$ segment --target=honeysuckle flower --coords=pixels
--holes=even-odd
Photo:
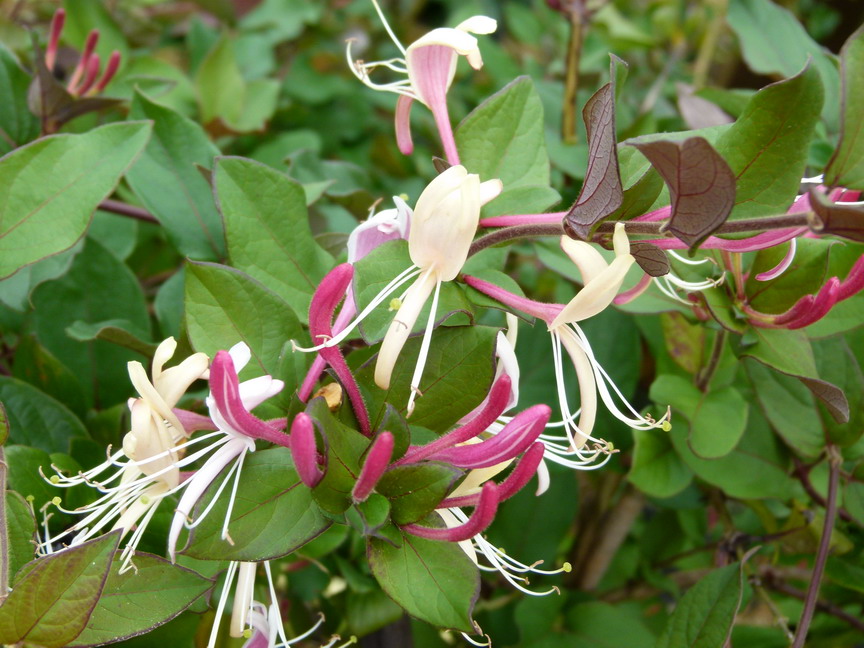
[[[216,648],[221,620],[235,575],[237,579],[229,635],[235,638],[247,638],[242,648],[274,648],[292,645],[309,637],[320,627],[324,620],[323,613],[312,628],[300,635],[289,640],[286,635],[276,594],[269,561],[263,561],[271,603],[268,607],[254,599],[255,577],[259,563],[231,561],[229,564],[208,643],[206,648]]]
[[[323,479],[324,473],[319,466],[315,435],[314,424],[311,418],[305,413],[299,413],[292,422],[289,440],[289,446],[295,467],[302,482],[309,488],[314,488]]]
[[[432,111],[448,163],[452,165],[460,164],[446,102],[446,94],[454,78],[458,57],[464,55],[473,69],[480,69],[483,64],[477,41],[473,34],[492,34],[497,27],[497,21],[486,16],[474,16],[462,22],[454,28],[438,28],[429,32],[406,48],[396,38],[376,0],[371,0],[388,34],[403,56],[382,61],[366,62],[352,58],[350,39],[346,51],[349,67],[358,79],[372,89],[392,92],[399,95],[395,113],[395,124],[398,146],[405,155],[413,151],[409,119],[412,102],[418,100]],[[382,84],[371,81],[370,73],[380,66],[407,77],[390,83]]]
[[[668,426],[667,415],[657,421],[639,414],[626,400],[597,361],[587,338],[577,323],[597,314],[609,306],[619,290],[629,269],[634,262],[623,224],[618,224],[613,239],[616,256],[610,265],[589,243],[562,238],[562,247],[583,275],[584,288],[566,305],[546,304],[515,295],[489,282],[473,277],[464,277],[467,284],[508,306],[546,321],[553,343],[553,357],[560,410],[564,435],[544,434],[539,437],[547,449],[546,459],[576,469],[594,469],[606,463],[614,450],[607,442],[592,435],[598,403],[598,393],[605,406],[617,418],[636,430]],[[563,346],[574,366],[579,383],[580,409],[575,413],[571,411],[563,378]],[[623,404],[628,413],[622,412],[612,395],[611,390]],[[591,450],[584,449],[588,441],[594,442]]]
[[[285,383],[266,375],[239,383],[238,373],[251,360],[251,351],[245,343],[239,343],[227,351],[217,351],[210,369],[210,394],[205,401],[217,432],[207,436],[216,440],[198,454],[212,453],[203,465],[187,480],[185,489],[175,511],[168,537],[168,552],[171,559],[175,560],[176,544],[183,527],[192,528],[201,522],[233,476],[233,484],[222,530],[222,539],[228,538],[228,524],[246,453],[255,451],[255,439],[289,447],[289,436],[281,431],[287,423],[284,419],[266,422],[254,416],[250,411],[282,390]],[[210,504],[193,522],[188,520],[194,506],[224,468],[233,462]]]
[[[367,220],[357,226],[350,234],[347,243],[348,264],[353,264],[362,259],[382,244],[391,240],[406,239],[409,229],[412,210],[401,197],[396,196],[392,197],[397,208],[382,211],[377,213],[372,212]],[[345,292],[345,300],[332,326],[332,335],[342,332],[357,312],[350,280]],[[304,402],[308,400],[316,383],[327,363],[324,357],[319,354],[315,359],[298,391],[298,397]],[[323,281],[318,290],[327,290]]]
[[[66,85],[67,92],[74,97],[79,97],[98,94],[104,89],[114,76],[119,68],[121,56],[119,51],[114,50],[111,54],[100,79],[99,74],[101,65],[100,56],[94,52],[100,36],[99,30],[93,29],[88,34],[83,51],[75,68]],[[49,34],[49,39],[45,53],[45,64],[48,70],[54,74],[60,37],[65,24],[66,12],[62,8],[57,10],[52,18]]]
[[[81,520],[51,540],[55,542],[71,535],[70,544],[75,545],[96,536],[112,523],[110,530],[123,529],[123,535],[135,529],[121,553],[121,573],[134,567],[131,561],[140,540],[159,503],[166,497],[185,487],[180,478],[180,467],[190,460],[183,455],[190,442],[179,444],[193,429],[211,429],[208,419],[174,408],[191,384],[205,375],[209,360],[203,352],[194,354],[175,366],[166,369],[165,364],[172,358],[177,346],[174,338],[168,338],[157,347],[152,363],[152,380],[138,361],[128,362],[130,379],[141,397],[130,400],[131,428],[124,438],[122,450],[110,455],[103,464],[74,476],[64,476],[55,468],[56,474],[49,479],[53,484],[64,488],[82,484],[91,485],[103,493],[95,502],[67,513],[84,516]]]
[[[388,467],[393,454],[394,444],[394,436],[389,432],[383,431],[378,434],[367,452],[363,465],[352,492],[352,497],[355,503],[363,502],[368,498],[377,483]]]
[[[411,394],[407,405],[408,415],[412,412],[429,349],[441,283],[456,278],[465,261],[477,226],[481,206],[499,195],[503,187],[500,180],[480,181],[479,176],[467,172],[464,167],[458,165],[449,168],[434,179],[421,193],[411,218],[411,225],[408,238],[409,252],[413,265],[395,277],[345,329],[319,345],[308,348],[295,347],[295,350],[310,352],[337,345],[349,335],[354,326],[403,285],[412,279],[416,279],[401,298],[397,312],[382,342],[375,368],[375,383],[383,389],[388,389],[394,365],[426,301],[432,294],[432,304],[417,363],[411,382]]]

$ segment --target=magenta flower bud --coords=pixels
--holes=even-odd
[[[467,285],[505,305],[543,320],[548,324],[555,320],[564,308],[563,305],[542,303],[523,297],[514,294],[490,282],[468,275],[464,275],[463,279]]]
[[[389,465],[394,446],[394,437],[389,431],[382,431],[374,440],[368,452],[360,474],[352,492],[352,496],[355,503],[365,501],[372,492],[377,483]]]
[[[238,377],[230,353],[224,350],[217,353],[211,366],[210,377],[211,393],[219,413],[227,424],[233,429],[249,437],[259,439],[287,447],[289,447],[288,436],[274,426],[263,421],[250,413],[243,404],[240,395]]]
[[[306,413],[299,413],[292,422],[289,440],[289,446],[295,467],[302,482],[309,488],[314,488],[320,482],[324,475],[318,464],[318,452],[316,446],[314,424],[311,418]]]
[[[64,9],[60,7],[53,15],[50,27],[49,38],[45,54],[45,62],[47,69],[53,73],[56,60],[56,56],[58,49],[59,39],[65,24],[66,13]]]
[[[522,225],[551,224],[560,223],[568,212],[552,212],[550,213],[507,215],[490,217],[481,219],[479,223],[481,227],[502,227]]]
[[[74,93],[80,96],[84,96],[94,85],[98,76],[101,62],[98,54],[92,53],[88,59],[85,68],[84,80],[79,89]]]
[[[470,539],[485,530],[492,522],[496,513],[499,500],[498,487],[491,481],[484,484],[475,510],[467,522],[459,526],[448,528],[435,528],[412,524],[402,526],[403,530],[413,535],[429,539],[450,542],[461,542]]]
[[[442,450],[430,456],[429,459],[449,463],[459,468],[470,469],[487,468],[509,460],[525,451],[530,445],[534,443],[542,432],[551,415],[551,408],[542,404],[533,406],[516,415],[500,432],[491,438],[478,443],[453,447]]]
[[[817,321],[826,315],[837,302],[840,284],[838,277],[832,277],[820,290],[815,296],[809,295],[803,297],[787,311],[775,317],[773,323],[776,325],[791,329],[803,328]]]
[[[193,432],[203,430],[215,430],[218,428],[209,417],[187,410],[173,407],[172,411],[180,422],[186,434],[189,435]]]
[[[120,51],[115,50],[111,53],[102,77],[93,90],[93,94],[97,94],[102,92],[115,75],[119,67],[121,56]]]
[[[332,320],[336,308],[345,296],[353,277],[354,268],[349,262],[336,267],[327,274],[312,297],[309,312],[310,335],[316,344],[327,340],[333,337]],[[319,348],[319,354],[334,371],[346,391],[351,402],[362,433],[367,436],[371,436],[371,428],[367,409],[359,388],[338,346]],[[307,398],[317,377],[310,371],[300,391]]]
[[[507,477],[498,486],[499,503],[509,499],[524,487],[536,473],[545,453],[545,446],[539,442],[535,442],[528,449]],[[440,503],[439,508],[478,506],[480,493],[474,493],[445,499]]]
[[[861,256],[852,267],[846,277],[841,283],[838,291],[837,300],[841,301],[853,296],[864,289],[864,256]]]
[[[88,34],[83,51],[79,60],[67,85],[67,90],[72,94],[78,94],[78,87],[88,68],[89,61],[94,51],[99,39],[99,31],[95,29]]]
[[[511,389],[511,379],[506,375],[502,375],[492,386],[486,406],[469,423],[442,436],[434,441],[422,446],[414,446],[394,465],[402,465],[410,463],[416,463],[446,449],[474,438],[483,432],[496,421],[506,407]]]

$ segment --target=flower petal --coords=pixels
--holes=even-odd
[[[492,522],[496,514],[499,499],[497,486],[492,482],[487,482],[483,487],[478,503],[472,515],[466,523],[460,526],[449,528],[434,528],[411,524],[403,526],[402,529],[410,534],[429,539],[453,542],[460,542],[471,538],[485,530]]]

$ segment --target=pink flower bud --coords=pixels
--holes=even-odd
[[[314,488],[320,482],[324,475],[318,464],[318,452],[316,446],[314,424],[311,418],[306,413],[299,413],[292,422],[289,440],[289,446],[295,467],[302,482],[309,488]]]
[[[383,431],[376,437],[367,453],[361,472],[351,494],[355,502],[361,502],[366,500],[387,468],[393,453],[394,443],[394,437],[389,431]]]

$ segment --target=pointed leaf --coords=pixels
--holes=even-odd
[[[0,609],[0,643],[13,644],[24,641],[48,648],[61,648],[73,640],[82,632],[103,590],[120,537],[118,531],[36,560],[25,566],[20,577],[13,583],[13,590]]]
[[[670,497],[680,492],[689,485],[693,477],[693,473],[675,452],[667,433],[660,430],[633,430],[635,445],[631,468],[627,476],[628,480],[640,490],[650,496],[660,498]]]
[[[275,448],[246,455],[228,528],[231,542],[222,539],[221,535],[229,500],[230,490],[225,490],[203,521],[191,531],[190,540],[182,554],[206,560],[262,561],[284,556],[294,551],[322,533],[330,525],[313,502],[311,493],[300,481],[293,467],[290,452],[287,448]],[[192,517],[196,517],[209,506],[224,477],[219,475],[198,503]]]
[[[646,241],[632,241],[630,244],[630,252],[636,262],[645,273],[652,277],[658,277],[666,275],[670,272],[670,264],[666,252],[660,248]]]
[[[667,229],[693,250],[706,238],[724,223],[734,204],[736,180],[730,168],[705,138],[693,137],[682,141],[663,140],[631,144],[647,157],[663,178],[669,188],[671,201],[671,216]]]
[[[7,277],[23,267],[71,247],[84,233],[99,203],[111,194],[124,173],[141,151],[150,135],[151,125],[140,122],[126,122],[104,126],[80,135],[60,135],[43,138],[17,149],[0,159],[0,186],[4,187],[0,202],[0,278]]]
[[[457,544],[425,539],[402,533],[402,544],[398,548],[383,540],[371,537],[367,546],[367,555],[372,572],[387,595],[413,616],[436,626],[451,628],[472,634],[476,632],[471,616],[479,591],[480,582],[477,568]]]
[[[40,130],[39,119],[28,109],[27,98],[30,77],[21,67],[17,59],[4,45],[0,43],[0,94],[4,99],[0,104],[0,153],[6,153],[9,149],[25,144],[38,137]]]
[[[825,183],[830,186],[841,186],[864,191],[864,131],[861,127],[860,117],[864,112],[864,88],[860,81],[864,74],[864,24],[848,38],[841,51],[841,76],[840,135],[838,145],[825,170]]]
[[[6,490],[6,514],[8,549],[8,575],[12,581],[20,568],[34,559],[35,555],[36,521],[30,504],[16,491]]]
[[[137,552],[134,558],[135,569],[120,575],[119,562],[115,560],[100,598],[84,630],[70,645],[78,647],[102,645],[142,634],[169,621],[186,609],[215,585],[213,581],[191,570],[150,554]]]
[[[587,239],[593,227],[618,209],[623,199],[623,191],[618,163],[615,121],[614,79],[596,92],[586,104],[583,110],[583,118],[586,126],[589,148],[588,166],[583,185],[578,198],[564,218],[564,227],[569,236],[579,239]]]
[[[215,205],[209,184],[200,174],[195,165],[211,168],[215,157],[219,152],[198,124],[169,108],[152,101],[142,93],[136,92],[132,102],[130,115],[135,118],[152,120],[154,127],[153,136],[140,159],[128,173],[129,184],[147,209],[159,219],[175,247],[184,255],[196,260],[217,260],[224,257],[225,249],[223,226]]]
[[[461,471],[450,465],[434,462],[419,463],[393,467],[384,474],[375,489],[391,501],[391,517],[398,526],[417,522],[431,513],[442,500],[458,478],[462,475]]]
[[[89,438],[87,431],[79,419],[62,404],[30,384],[10,377],[0,376],[0,400],[3,404],[10,441],[15,444],[24,444],[50,452],[69,451],[72,440],[76,438]]]

